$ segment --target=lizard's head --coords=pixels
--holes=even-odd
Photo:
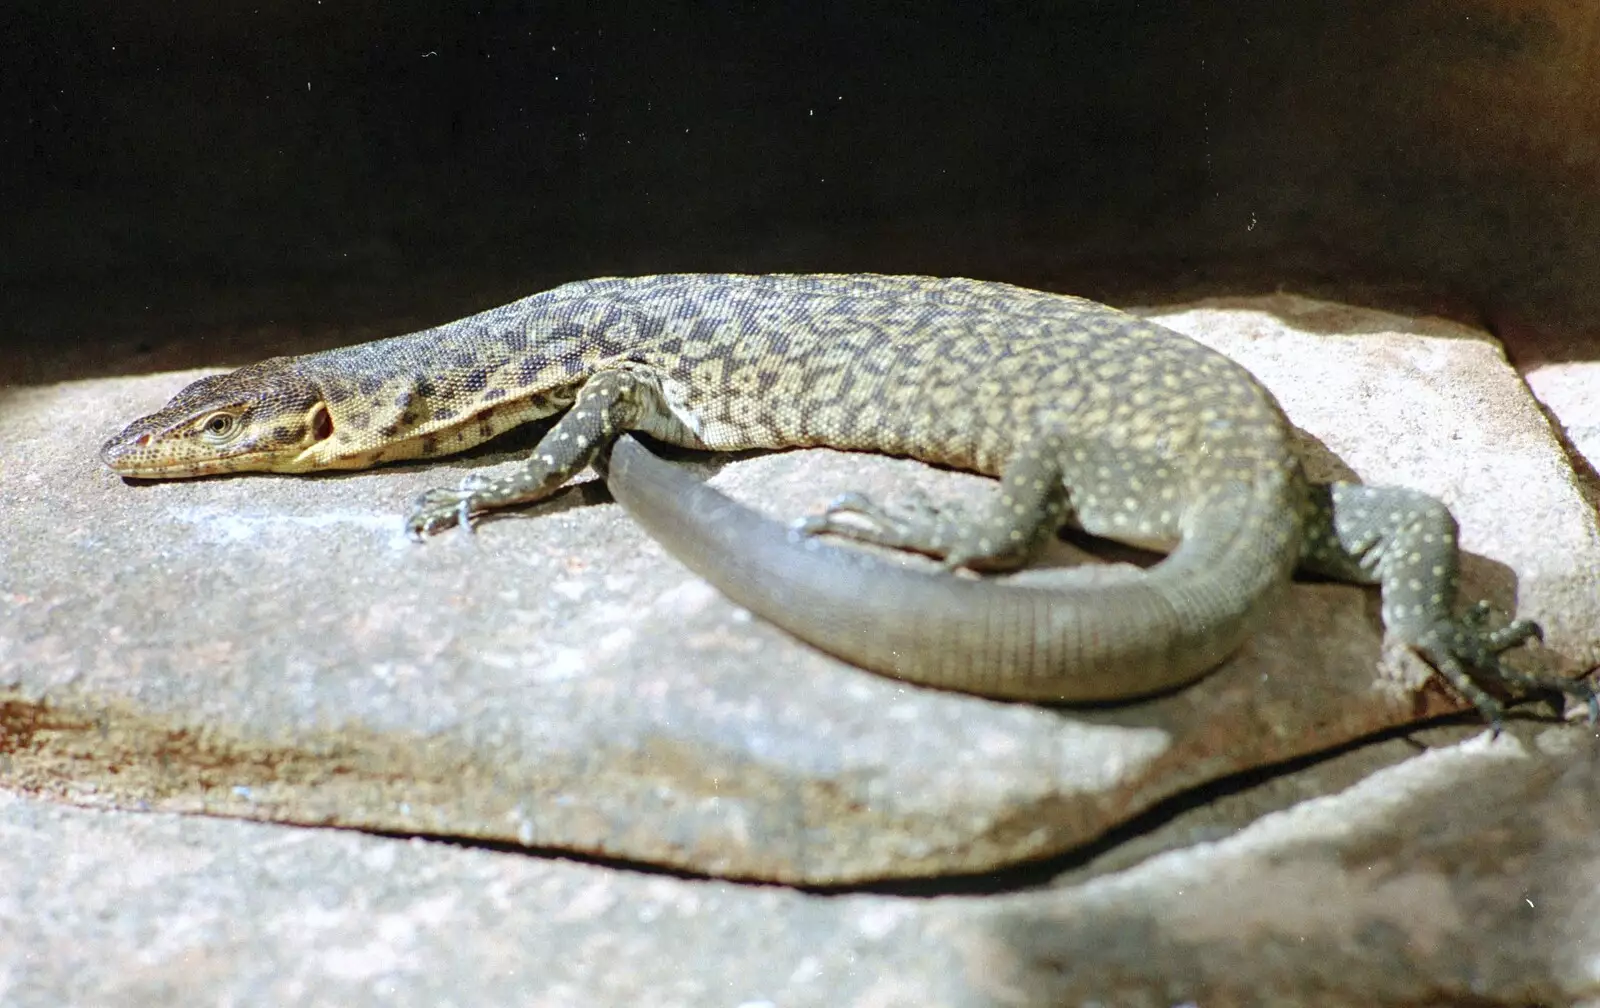
[[[296,472],[315,467],[306,452],[332,434],[333,421],[322,395],[313,384],[281,367],[287,358],[274,358],[233,372],[205,377],[184,388],[161,410],[136,420],[102,446],[102,459],[115,472],[128,477],[167,479],[243,471]]]

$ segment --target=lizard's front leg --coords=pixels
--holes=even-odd
[[[471,473],[454,488],[434,488],[415,498],[406,519],[407,534],[415,540],[458,524],[470,529],[472,518],[492,510],[542,500],[555,492],[622,432],[646,427],[657,431],[677,424],[692,444],[693,435],[667,406],[660,375],[644,367],[627,365],[598,371],[580,388],[573,405],[543,437],[528,458],[512,471],[497,474]]]

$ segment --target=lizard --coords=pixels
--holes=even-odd
[[[125,478],[180,478],[249,471],[296,473],[455,454],[530,420],[558,418],[513,472],[477,474],[418,496],[404,521],[413,539],[548,496],[593,462],[618,502],[673,554],[738,603],[811,644],[870,670],[926,685],[1009,699],[1068,702],[1125,700],[1178,688],[1220,664],[1272,610],[1296,569],[1378,588],[1386,638],[1421,655],[1499,731],[1504,706],[1490,691],[1557,691],[1582,698],[1596,718],[1596,690],[1584,680],[1514,669],[1502,653],[1542,634],[1534,621],[1496,619],[1485,602],[1455,614],[1459,556],[1456,522],[1443,502],[1413,489],[1308,481],[1292,446],[1292,427],[1272,394],[1239,363],[1161,325],[1086,299],[979,280],[867,274],[755,275],[680,274],[576,281],[464,319],[406,335],[295,357],[277,357],[197,381],[105,443],[102,460]],[[999,485],[981,514],[891,508],[853,494],[789,528],[756,515],[633,441],[630,432],[689,449],[726,450],[825,446],[903,456],[996,477]],[[1139,578],[1098,589],[1009,585],[957,574],[1019,567],[1062,525],[1168,554]],[[822,541],[829,536],[924,554],[939,560],[938,571],[913,570]]]

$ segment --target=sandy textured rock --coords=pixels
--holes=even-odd
[[[1590,361],[1547,362],[1529,370],[1525,377],[1531,389],[1562,425],[1574,448],[1592,467],[1600,466],[1600,363]]]
[[[129,486],[99,466],[94,448],[118,424],[157,405],[193,374],[9,390],[1,401],[0,698],[7,738],[0,779],[10,788],[77,802],[472,837],[602,854],[732,876],[816,882],[970,872],[1070,849],[1168,796],[1206,780],[1333,746],[1459,704],[1435,683],[1414,696],[1376,673],[1379,646],[1374,593],[1339,585],[1300,585],[1273,623],[1224,668],[1191,690],[1132,707],[1084,712],[1048,710],[921,690],[869,675],[818,654],[732,607],[656,549],[611,505],[588,506],[581,494],[418,547],[400,537],[397,513],[410,495],[501,457],[329,477],[256,477]],[[1570,667],[1592,652],[1596,532],[1525,389],[1477,333],[1283,296],[1163,314],[1241,358],[1278,391],[1294,419],[1368,481],[1417,484],[1448,499],[1466,528],[1468,592],[1547,622],[1555,661]],[[892,460],[815,451],[733,461],[715,477],[729,492],[784,516],[801,513],[849,487],[884,493],[919,482],[935,493],[982,494],[985,483]]]
[[[828,900],[781,889],[679,880],[439,844],[194,817],[89,812],[0,794],[0,1001],[10,1008],[219,1005],[466,1006],[496,1005],[693,1008],[728,1006],[954,1005],[968,1003],[944,964],[949,945],[916,941],[920,902],[863,898]]]
[[[1177,1004],[1298,1006],[1594,1004],[1600,997],[1600,796],[1594,785],[1600,754],[1593,732],[1551,727],[1491,740],[1487,733],[1385,770],[1343,792],[1268,816],[1231,839],[1162,855],[1133,869],[1054,894],[992,901],[983,908],[978,957],[995,1004],[1114,1004],[1131,1008]],[[1028,996],[1007,1001],[1003,991],[1026,991]]]
[[[1600,995],[1600,794],[1592,785],[1600,766],[1594,739],[1571,727],[1524,730],[1432,750],[1339,793],[1266,817],[1233,838],[1184,849],[1072,888],[982,899],[808,895],[780,888],[667,878],[444,844],[206,818],[90,811],[0,795],[0,1003],[21,1008],[67,1005],[468,1005],[849,1008],[1025,1008],[1063,1005],[1366,1006],[1377,1004],[1591,1005]]]

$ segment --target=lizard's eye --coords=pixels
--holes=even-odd
[[[231,414],[219,412],[208,417],[203,425],[203,431],[209,438],[225,438],[233,432],[235,425],[235,418]]]

